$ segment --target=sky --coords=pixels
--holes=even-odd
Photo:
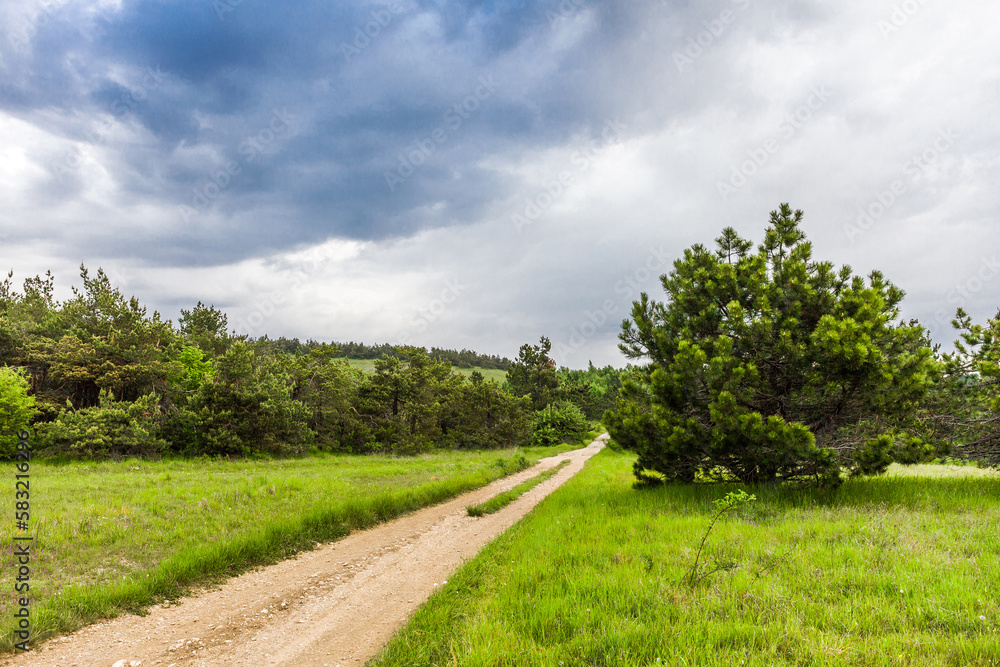
[[[172,320],[199,301],[222,308],[237,333],[455,348],[514,357],[522,344],[548,337],[560,366],[625,365],[616,338],[640,291],[662,300],[659,279],[688,246],[711,243],[727,225],[759,243],[771,212],[784,202],[804,211],[803,227],[818,259],[849,265],[861,275],[878,268],[906,292],[901,315],[921,320],[936,341],[951,345],[950,320],[960,305],[979,321],[996,314],[1000,299],[1000,5],[986,0],[720,0],[711,2],[556,0],[391,0],[387,2],[291,0],[0,0],[0,271],[13,270],[15,282],[52,270],[62,299],[79,283],[79,266],[104,270],[120,290]]]

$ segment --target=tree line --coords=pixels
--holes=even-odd
[[[10,273],[0,285],[0,457],[11,457],[18,429],[34,427],[37,453],[44,456],[88,458],[211,456],[297,455],[311,450],[416,453],[435,448],[495,448],[571,440],[585,433],[603,409],[591,401],[591,388],[584,376],[564,379],[557,375],[544,338],[541,346],[525,345],[517,361],[462,351],[384,346],[364,349],[378,352],[374,373],[367,374],[346,362],[345,352],[359,353],[364,346],[263,338],[255,340],[229,332],[226,314],[201,302],[181,313],[176,326],[112,285],[106,273],[81,268],[82,287],[74,287],[71,299],[56,301],[52,273],[27,279],[19,292]],[[514,378],[506,383],[485,380],[477,371],[467,378],[452,368],[452,351],[465,363],[506,365]],[[607,389],[593,389],[595,397]]]
[[[487,369],[508,370],[512,362],[509,358],[496,355],[481,354],[471,350],[465,349],[459,350],[431,347],[429,356],[435,359],[450,362],[453,367],[469,369],[477,367]],[[388,343],[370,346],[357,342],[335,342],[331,343],[340,349],[344,356],[353,359],[375,359],[385,356],[398,356],[398,348]]]
[[[457,350],[432,347],[429,353],[430,357],[437,360],[450,362],[453,367],[469,369],[476,368],[508,370],[512,362],[506,357],[478,353],[467,349]],[[401,347],[387,343],[372,345],[352,341],[348,342],[334,341],[328,344],[336,347],[345,358],[370,360],[386,357],[406,358]],[[257,341],[274,349],[291,354],[306,353],[325,344],[312,339],[302,342],[297,338],[282,337],[271,339],[265,335]]]

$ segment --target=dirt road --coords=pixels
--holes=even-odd
[[[376,654],[409,617],[466,560],[475,556],[483,546],[516,522],[547,495],[579,471],[587,460],[604,446],[606,433],[586,448],[544,459],[537,466],[440,505],[429,507],[367,531],[356,533],[284,562],[244,574],[217,588],[183,600],[179,605],[154,607],[146,617],[128,615],[82,629],[73,635],[49,641],[36,651],[8,658],[0,664],[11,667],[132,666],[262,666],[266,665],[329,666],[362,665]],[[467,505],[483,501],[566,459],[572,462],[561,471],[496,514],[471,519],[464,510]]]

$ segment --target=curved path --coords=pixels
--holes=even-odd
[[[600,451],[608,437],[606,433],[585,448],[543,459],[536,466],[454,499],[321,546],[298,557],[235,577],[219,587],[182,600],[179,604],[155,607],[145,616],[127,615],[83,628],[74,634],[46,642],[39,650],[5,659],[1,664],[12,667],[159,666],[251,666],[280,665],[344,667],[362,665],[377,653],[414,612],[463,562],[475,556],[491,540],[511,526],[550,493],[578,472],[590,457]],[[497,513],[479,518],[467,517],[465,506],[483,501],[568,458],[571,464]]]

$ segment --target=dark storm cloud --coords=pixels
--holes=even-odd
[[[168,2],[144,0],[97,12],[83,2],[65,5],[13,60],[20,74],[0,87],[3,108],[67,140],[87,141],[102,115],[152,136],[138,145],[101,135],[104,165],[128,196],[131,191],[180,212],[179,246],[209,218],[240,219],[241,243],[216,245],[210,233],[203,234],[205,257],[191,260],[212,263],[254,252],[256,245],[273,250],[273,213],[281,210],[287,244],[333,237],[372,239],[411,234],[422,228],[474,223],[486,203],[506,195],[514,181],[479,165],[484,158],[554,145],[581,131],[596,130],[632,97],[619,88],[633,84],[619,68],[645,9],[590,2],[394,2],[387,4],[292,2]],[[58,168],[60,179],[50,189],[60,201],[78,196],[86,173]],[[579,28],[587,33],[556,54],[547,43],[553,32],[582,21],[586,14],[592,19]],[[122,103],[149,72],[159,72],[167,81],[123,107]],[[275,111],[298,119],[283,135],[268,128]],[[159,240],[143,251],[172,262],[177,256]],[[437,214],[420,213],[433,204]]]

